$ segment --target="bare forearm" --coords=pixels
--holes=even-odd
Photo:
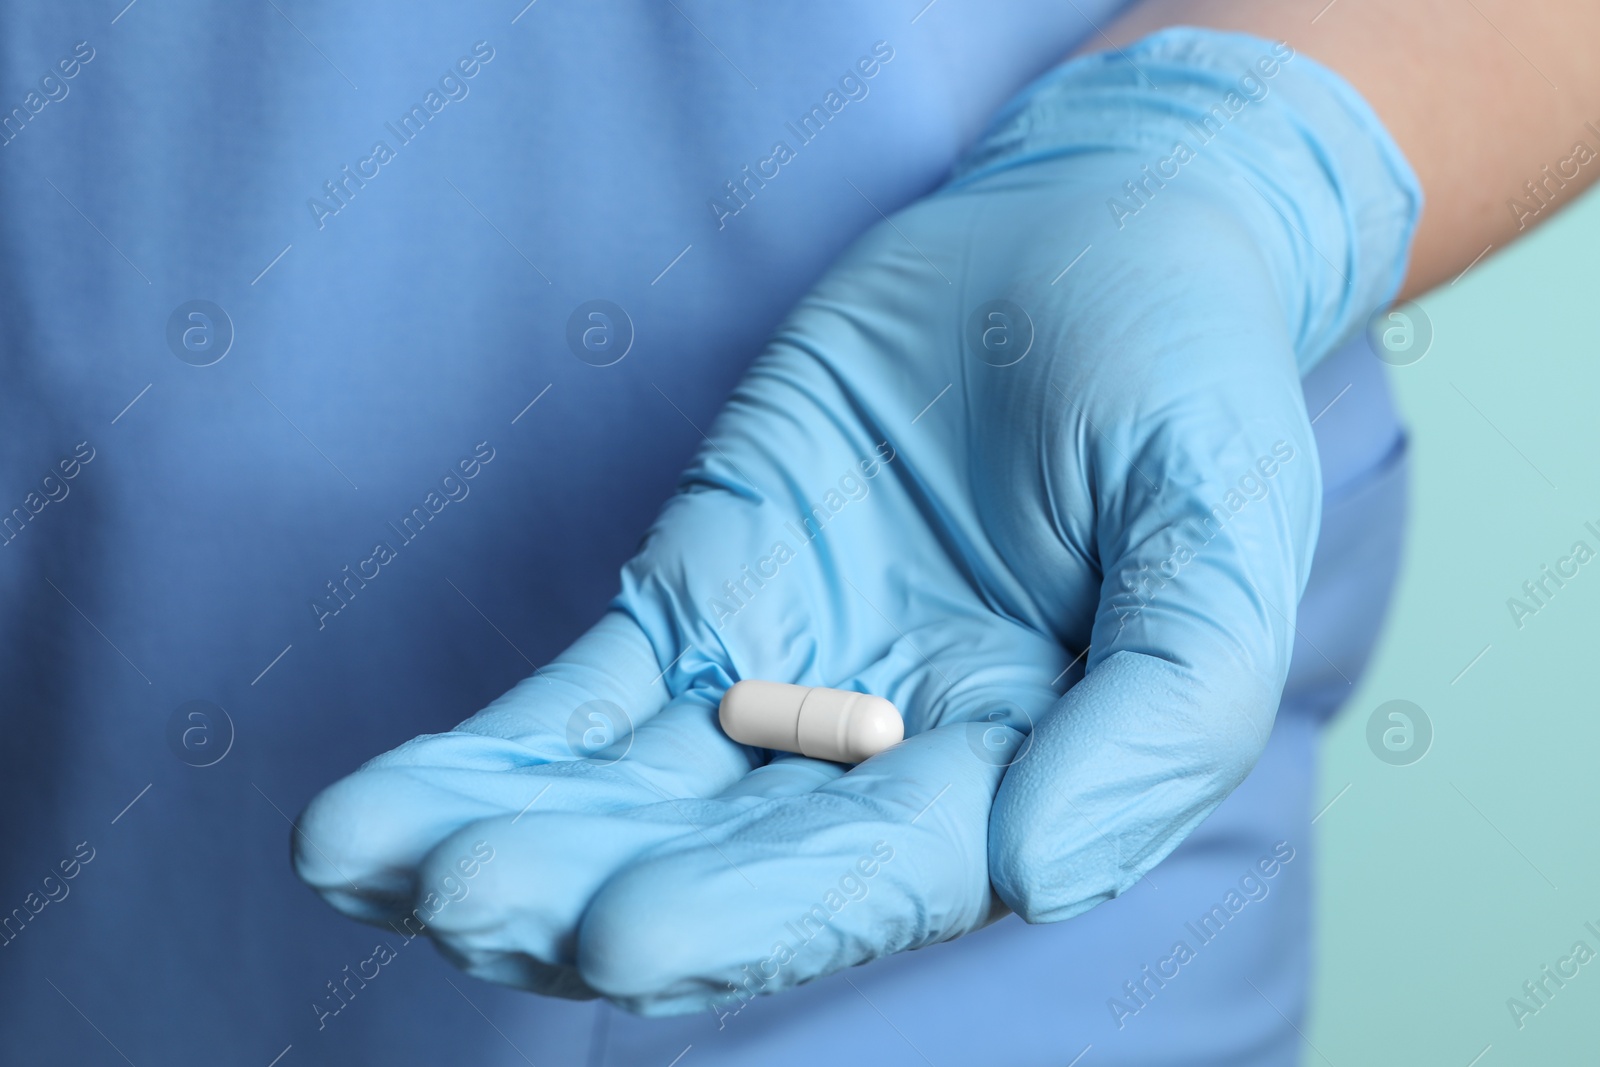
[[[1581,0],[1409,0],[1341,0],[1285,3],[1280,0],[1144,0],[1086,46],[1088,50],[1124,44],[1165,26],[1190,25],[1243,32],[1282,41],[1343,75],[1372,105],[1416,171],[1426,199],[1402,296],[1413,296],[1458,274],[1490,247],[1500,248],[1563,207],[1600,174],[1600,65],[1592,61],[1593,43],[1600,38],[1600,6]]]

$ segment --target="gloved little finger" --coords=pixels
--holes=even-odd
[[[378,923],[406,911],[415,892],[415,866],[442,839],[467,822],[519,811],[548,791],[540,802],[572,809],[622,807],[651,802],[659,795],[703,795],[718,791],[749,770],[749,755],[723,738],[715,723],[714,698],[693,690],[663,711],[666,693],[654,653],[633,620],[613,612],[550,665],[453,731],[417,738],[377,758],[316,796],[298,820],[293,841],[296,872],[334,907],[355,918]]]

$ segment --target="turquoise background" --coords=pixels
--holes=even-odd
[[[1519,243],[1487,256],[1457,281],[1418,301],[1435,328],[1433,347],[1419,363],[1390,370],[1413,438],[1413,507],[1400,588],[1373,668],[1327,736],[1317,794],[1321,851],[1318,986],[1304,1063],[1345,1065],[1434,1064],[1487,1067],[1600,1062],[1600,957],[1592,960],[1519,1029],[1506,1002],[1581,939],[1600,954],[1600,939],[1583,928],[1586,920],[1600,928],[1600,656],[1600,557],[1590,562],[1518,630],[1506,602],[1581,539],[1600,552],[1584,521],[1600,526],[1600,371],[1596,340],[1600,199],[1590,196]],[[1414,701],[1430,718],[1435,733],[1427,756],[1409,766],[1387,766],[1367,746],[1367,720],[1375,708],[1391,698]]]

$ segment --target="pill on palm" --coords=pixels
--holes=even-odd
[[[742,744],[788,752],[841,763],[858,763],[904,740],[904,721],[895,706],[885,698],[843,690],[749,680],[736,683],[726,692],[720,704],[719,721],[726,736]]]

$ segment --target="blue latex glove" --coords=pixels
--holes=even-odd
[[[1420,199],[1414,178],[1374,116],[1336,76],[1268,41],[1174,29],[1120,53],[1076,60],[1036,83],[1002,114],[947,187],[868,233],[802,303],[753,366],[632,563],[611,611],[561,657],[452,732],[415,739],[326,790],[302,816],[295,857],[300,875],[343,912],[370,921],[423,922],[449,957],[477,976],[563,997],[601,994],[644,1014],[736,1009],[745,1001],[873,958],[957,937],[1013,910],[1032,922],[1065,919],[1130,888],[1248,774],[1272,726],[1319,521],[1319,469],[1298,376],[1396,291]],[[723,689],[742,677],[852,688],[889,697],[907,716],[907,741],[854,769],[744,748],[720,734],[715,711]]]

